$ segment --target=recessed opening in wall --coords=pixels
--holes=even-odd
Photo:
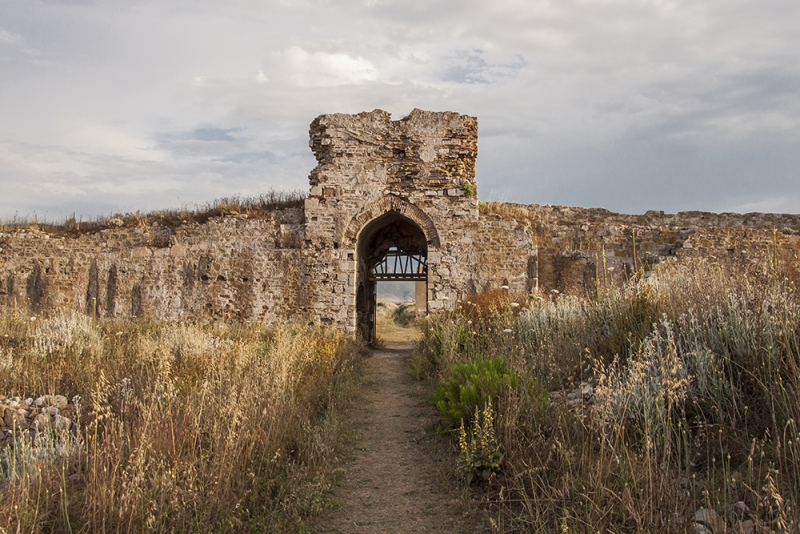
[[[389,212],[366,225],[359,234],[357,252],[357,283],[356,306],[358,330],[367,342],[374,342],[377,334],[388,341],[401,341],[415,335],[417,331],[410,327],[413,322],[411,318],[419,314],[427,314],[427,239],[421,228],[413,221],[396,212]],[[408,295],[413,294],[413,304],[395,314],[395,307],[390,310],[386,302],[379,306],[379,294],[394,291],[406,291]],[[377,324],[382,326],[380,333],[376,328]],[[408,318],[407,325],[401,324]]]

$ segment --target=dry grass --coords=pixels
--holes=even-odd
[[[559,296],[529,301],[519,308],[496,306],[494,315],[459,312],[431,317],[424,334],[425,351],[416,361],[417,368],[445,378],[454,363],[501,355],[519,375],[533,378],[550,389],[572,389],[587,379],[593,382],[595,404],[571,409],[556,404],[546,413],[533,409],[528,398],[510,391],[497,400],[496,436],[503,456],[500,476],[492,480],[487,489],[500,531],[683,532],[691,528],[690,518],[699,507],[717,510],[730,531],[742,518],[735,503],[746,503],[751,519],[781,533],[797,529],[800,469],[800,299],[794,287],[777,272],[737,272],[717,265],[702,264],[663,270],[652,277],[588,298]]]
[[[413,303],[399,306],[379,302],[376,317],[376,331],[379,342],[401,342],[418,341],[422,338],[419,328],[415,326],[416,320]]]
[[[220,330],[195,325],[97,322],[82,316],[59,316],[34,322],[6,316],[0,323],[0,350],[4,356],[0,393],[25,397],[58,393],[77,399],[81,407],[78,432],[41,433],[35,441],[23,438],[2,453],[0,464],[0,532],[263,532],[303,530],[303,518],[328,506],[326,492],[332,482],[331,469],[342,434],[338,414],[347,401],[348,388],[363,350],[343,334],[306,331],[298,328]]]
[[[160,210],[143,214],[139,212],[101,216],[85,220],[74,215],[57,221],[48,221],[37,216],[15,216],[0,222],[0,232],[11,232],[22,229],[33,229],[46,232],[52,235],[71,236],[93,233],[109,228],[130,227],[150,227],[156,225],[163,227],[172,228],[191,222],[202,223],[213,217],[229,215],[246,215],[253,218],[264,217],[281,209],[302,207],[307,194],[303,191],[271,191],[254,197],[243,197],[237,196],[222,198],[190,208]]]
[[[506,202],[499,202],[494,201],[490,202],[479,202],[479,211],[481,215],[495,215],[501,218],[515,219],[522,221],[529,221],[533,220],[528,209],[528,205]]]

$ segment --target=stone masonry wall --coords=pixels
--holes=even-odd
[[[730,213],[718,214],[694,211],[669,214],[659,211],[650,211],[642,215],[619,214],[603,209],[497,203],[483,205],[482,217],[488,219],[514,219],[524,226],[538,248],[537,279],[540,290],[579,293],[593,289],[597,277],[602,275],[604,251],[606,278],[620,284],[633,270],[664,262],[687,262],[703,258],[715,262],[727,262],[745,269],[748,265],[774,263],[796,283],[800,283],[800,215],[753,213],[744,214]]]
[[[372,221],[390,212],[398,213],[419,226],[425,234],[428,250],[428,307],[432,310],[450,307],[474,286],[484,286],[487,280],[475,280],[480,245],[475,235],[480,230],[475,173],[475,160],[477,156],[477,119],[455,113],[435,113],[415,110],[406,118],[394,122],[388,113],[378,110],[356,115],[322,115],[311,124],[310,144],[319,164],[310,174],[311,194],[306,203],[306,242],[313,250],[318,263],[311,268],[316,277],[315,319],[323,324],[344,323],[350,332],[356,330],[356,286],[359,282],[357,249],[359,233]],[[499,233],[492,240],[504,243],[511,235]],[[518,245],[529,247],[526,256],[531,253],[532,243],[529,238]],[[502,265],[508,264],[509,258],[500,258]]]
[[[268,218],[253,220],[236,215],[212,219],[203,224],[191,223],[175,228],[155,227],[111,228],[75,237],[53,236],[33,228],[0,235],[0,311],[42,314],[55,309],[80,310],[102,317],[144,317],[162,320],[189,320],[207,322],[257,322],[269,324],[287,317],[308,316],[309,303],[305,251],[300,248],[302,241],[302,209],[290,209],[274,212]]]
[[[74,237],[53,235],[31,228],[0,234],[0,313],[47,314],[57,310],[80,311],[100,317],[136,317],[160,320],[268,324],[290,320],[315,324],[321,315],[316,306],[317,285],[331,265],[320,260],[321,253],[303,242],[303,209],[284,210],[266,219],[247,219],[237,215],[212,219],[202,224],[191,223],[174,229],[161,227],[113,228]],[[441,268],[431,282],[431,291],[438,292],[443,307],[449,307],[469,294],[508,283],[520,291],[526,287],[528,256],[533,251],[531,237],[523,225],[512,219],[471,221],[447,246],[428,253]],[[324,305],[350,307],[355,297],[344,292],[348,274],[338,273],[332,296],[341,299]],[[452,273],[461,278],[457,291],[443,292]],[[474,271],[456,264],[456,255]],[[329,322],[344,326],[344,321]]]
[[[309,176],[310,194],[303,208],[278,209],[255,218],[233,215],[173,227],[157,226],[117,227],[72,236],[49,234],[33,227],[0,234],[0,313],[48,314],[55,310],[80,311],[100,317],[139,317],[159,320],[269,324],[292,321],[357,331],[356,290],[359,280],[359,238],[365,229],[390,216],[420,227],[427,243],[429,310],[452,308],[459,300],[478,292],[507,285],[512,292],[556,291],[578,293],[593,289],[600,275],[620,283],[636,269],[667,261],[693,261],[700,257],[743,265],[768,262],[778,263],[793,280],[800,283],[800,215],[695,213],[623,215],[606,210],[502,203],[478,204],[474,162],[477,156],[477,119],[455,113],[435,113],[415,110],[407,117],[394,122],[388,113],[378,110],[356,115],[322,115],[310,125],[310,145],[319,163]]]

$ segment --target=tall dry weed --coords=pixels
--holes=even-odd
[[[702,507],[716,509],[731,530],[741,519],[742,502],[754,521],[774,530],[797,528],[800,487],[797,422],[800,415],[800,303],[795,287],[775,270],[738,269],[700,261],[693,265],[661,268],[620,288],[608,288],[586,298],[554,295],[521,303],[519,314],[506,307],[476,322],[454,313],[430,319],[422,357],[444,377],[449,365],[476,356],[505,358],[519,375],[532,377],[552,389],[570,391],[588,380],[594,392],[591,401],[571,408],[556,403],[551,411],[534,413],[523,399],[508,398],[498,409],[496,434],[504,454],[501,467],[504,475],[489,500],[497,511],[497,524],[508,531],[576,531],[685,532],[694,511]]]
[[[301,528],[303,518],[327,506],[326,491],[332,482],[330,468],[342,430],[338,421],[362,349],[342,334],[313,332],[298,328],[222,330],[196,325],[98,322],[83,317],[56,317],[23,327],[17,324],[2,350],[13,350],[13,374],[0,376],[0,391],[7,395],[34,396],[51,392],[80,397],[83,406],[79,429],[60,434],[38,433],[34,440],[24,435],[0,459],[0,526],[10,531],[163,532],[296,531]]]

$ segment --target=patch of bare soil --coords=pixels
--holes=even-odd
[[[312,528],[320,533],[467,533],[488,531],[485,519],[464,501],[452,479],[452,460],[451,445],[436,434],[437,410],[426,401],[426,385],[414,379],[409,373],[410,343],[397,343],[374,351],[366,363],[363,399],[350,417],[356,434],[354,457],[346,465],[344,479],[334,496],[336,508],[316,521]]]

